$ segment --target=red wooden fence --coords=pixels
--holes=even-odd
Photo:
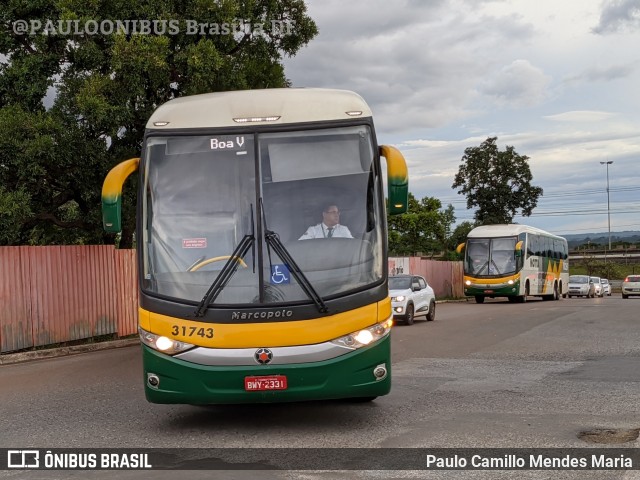
[[[117,250],[112,246],[58,246],[36,247],[0,247],[0,353],[111,334],[121,337],[137,333],[138,320],[137,269],[134,250]],[[437,297],[462,297],[462,262],[442,262],[413,257],[389,258],[389,273],[410,273],[424,276],[435,291]]]
[[[135,256],[134,250],[117,250],[112,246],[68,246],[24,247],[0,247],[0,352],[6,352],[109,334],[124,336],[137,332],[137,286]]]
[[[438,261],[416,257],[393,257],[389,259],[389,272],[391,275],[400,274],[407,274],[423,276],[434,290],[436,298],[459,298],[464,297],[463,282],[463,267],[462,262],[448,261]]]

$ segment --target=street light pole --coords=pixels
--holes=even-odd
[[[609,165],[613,163],[613,161],[607,161],[605,162],[600,162],[600,164],[606,165],[606,173],[607,189],[606,187],[607,195],[607,203],[608,225],[608,233],[609,251],[611,251],[611,236],[610,213],[610,209],[609,180],[608,169]]]

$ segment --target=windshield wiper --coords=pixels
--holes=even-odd
[[[496,272],[495,274],[502,274],[501,270],[500,269],[492,257],[491,262],[495,268]]]
[[[478,269],[471,273],[478,275],[482,275],[482,273],[487,267],[487,272],[488,274],[488,269],[489,261],[487,261]]]
[[[317,292],[311,283],[302,271],[279,238],[278,234],[273,231],[268,229],[264,212],[264,208],[262,208],[263,224],[265,231],[265,239],[268,247],[272,248],[281,260],[288,266],[289,270],[296,280],[302,289],[314,303],[320,313],[327,313],[328,309],[322,298]]]
[[[251,210],[251,227],[252,233],[245,235],[236,247],[208,290],[203,297],[194,313],[195,317],[202,317],[206,309],[218,296],[226,286],[229,281],[238,269],[240,262],[244,257],[250,248],[254,247],[255,241],[255,237],[253,229],[253,207]],[[254,270],[255,268],[255,255],[254,257]]]
[[[240,260],[244,258],[250,247],[254,244],[255,240],[254,235],[246,234],[231,255],[202,299],[194,313],[195,317],[202,317],[208,305],[212,303],[226,286],[228,282],[237,270],[240,264]]]

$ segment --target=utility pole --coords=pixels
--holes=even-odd
[[[611,249],[611,233],[610,214],[610,210],[609,177],[608,171],[609,165],[613,163],[613,161],[600,162],[600,164],[606,165],[606,179],[607,185],[606,189],[607,193],[607,203],[608,225],[608,234],[609,252]]]

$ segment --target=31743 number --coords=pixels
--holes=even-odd
[[[177,335],[186,336],[190,337],[197,336],[204,338],[213,338],[214,334],[213,328],[195,327],[191,326],[191,327],[175,325],[172,325],[172,329],[171,331],[172,335],[177,336]]]

